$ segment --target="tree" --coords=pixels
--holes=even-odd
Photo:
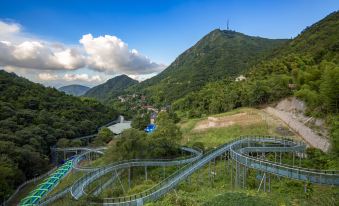
[[[65,138],[62,138],[58,140],[56,146],[60,148],[63,148],[71,146],[70,145],[70,140]]]
[[[119,155],[119,159],[127,159],[144,158],[149,157],[149,152],[148,142],[146,138],[146,133],[142,131],[133,128],[125,130],[121,135],[121,138],[117,141],[115,149],[117,154]]]
[[[158,116],[156,121],[157,127],[155,131],[150,135],[150,140],[151,148],[150,152],[152,153],[152,156],[163,157],[171,156],[172,155],[176,155],[178,151],[178,144],[182,137],[182,134],[179,127],[176,125],[167,112],[160,112]]]
[[[333,112],[338,113],[339,111],[339,66],[337,66],[333,68],[329,67],[325,69],[324,73],[321,78],[322,82],[320,86],[320,93],[323,100],[324,105],[328,112]]]
[[[114,135],[112,131],[106,127],[104,127],[100,129],[92,144],[96,146],[103,146],[111,141],[114,137]]]
[[[143,130],[145,129],[150,122],[150,118],[148,113],[143,113],[145,114],[139,114],[137,115],[133,118],[131,126],[136,129]]]

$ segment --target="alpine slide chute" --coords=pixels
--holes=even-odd
[[[131,205],[139,205],[156,200],[163,196],[174,188],[181,182],[185,180],[191,175],[203,167],[219,158],[224,161],[227,168],[235,168],[234,177],[235,184],[246,184],[247,169],[253,169],[259,171],[263,174],[259,189],[262,183],[268,175],[274,175],[309,183],[327,185],[339,186],[339,171],[319,170],[303,168],[298,164],[302,158],[306,158],[304,154],[306,145],[299,141],[288,138],[265,136],[244,136],[233,140],[217,147],[204,154],[200,149],[184,147],[180,148],[186,153],[190,153],[190,156],[185,156],[179,159],[167,160],[154,159],[156,160],[135,159],[117,162],[101,167],[83,167],[79,164],[81,161],[90,159],[93,155],[102,154],[106,148],[58,148],[58,151],[65,152],[74,152],[76,154],[69,164],[71,164],[74,171],[81,171],[86,174],[78,179],[70,186],[57,193],[46,198],[42,197],[34,202],[29,202],[26,198],[26,203],[22,201],[20,205],[48,205],[61,198],[69,194],[76,200],[86,195],[85,188],[98,179],[108,174],[112,174],[112,178],[108,182],[104,182],[93,194],[98,194],[111,183],[119,178],[119,174],[123,171],[128,171],[128,177],[130,183],[130,169],[133,167],[145,167],[145,177],[147,180],[147,167],[159,166],[163,167],[183,165],[181,168],[151,188],[140,193],[121,197],[106,198],[100,203],[90,203],[96,205],[114,205],[118,206]],[[283,153],[291,154],[292,164],[283,164],[281,161]]]

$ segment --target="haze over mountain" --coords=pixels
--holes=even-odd
[[[61,87],[58,90],[74,96],[80,96],[86,93],[86,92],[91,88],[86,86],[80,85],[69,85]]]
[[[252,65],[265,57],[270,52],[284,44],[288,40],[282,39],[271,39],[249,36],[235,31],[215,29],[204,37],[193,46],[177,57],[175,61],[161,73],[154,77],[143,82],[132,89],[140,90],[153,95],[157,95],[156,98],[163,102],[170,102],[181,97],[190,92],[198,90],[208,82],[219,80],[228,77],[234,77],[244,72]]]
[[[104,83],[94,87],[87,91],[83,96],[95,98],[101,101],[104,101],[110,99],[108,98],[113,98],[121,94],[129,87],[133,85],[138,84],[138,81],[131,78],[126,75],[120,75],[108,80]]]

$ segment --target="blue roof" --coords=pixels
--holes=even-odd
[[[156,129],[156,125],[154,124],[150,124],[143,130],[147,133],[151,133]]]

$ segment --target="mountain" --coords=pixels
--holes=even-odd
[[[0,70],[0,157],[0,198],[2,199],[12,193],[16,187],[26,180],[30,179],[43,173],[49,169],[49,163],[50,147],[54,145],[57,141],[63,138],[71,139],[72,138],[90,134],[96,131],[98,126],[105,124],[117,116],[116,112],[95,100],[87,98],[80,98],[68,95],[53,88],[45,87],[40,84],[34,83],[13,73],[10,73]]]
[[[158,75],[150,79],[143,82],[139,85],[132,88],[133,89],[144,91],[157,99],[161,102],[170,102],[183,96],[190,92],[198,90],[208,82],[224,79],[226,77],[234,77],[244,72],[252,65],[265,57],[265,55],[284,44],[288,40],[280,39],[276,40],[250,36],[234,31],[216,29],[205,36],[192,47],[180,55],[171,65]]]
[[[339,157],[339,28],[339,11],[333,13],[302,31],[297,37],[291,40],[248,69],[248,71],[244,73],[245,79],[241,81],[230,80],[226,81],[215,81],[204,86],[201,90],[190,93],[172,103],[172,109],[181,114],[191,117],[198,117],[214,113],[226,112],[239,107],[250,107],[271,104],[287,97],[294,96],[304,101],[307,104],[306,115],[319,118],[323,118],[330,129],[329,133],[332,143],[332,151]]]
[[[138,84],[138,81],[135,80],[131,78],[126,75],[120,75],[108,80],[104,83],[94,87],[87,91],[83,96],[95,98],[101,101],[105,101],[111,98],[113,98],[123,93],[125,89],[133,85]]]
[[[86,93],[86,92],[91,88],[86,86],[80,85],[67,85],[69,86],[64,86],[59,88],[58,90],[74,96],[80,96]]]
[[[306,28],[295,38],[287,43],[286,46],[277,51],[277,56],[283,56],[292,53],[307,54],[314,57],[314,61],[321,62],[322,60],[333,61],[339,63],[339,28],[339,10],[330,14],[323,19],[310,26]]]

